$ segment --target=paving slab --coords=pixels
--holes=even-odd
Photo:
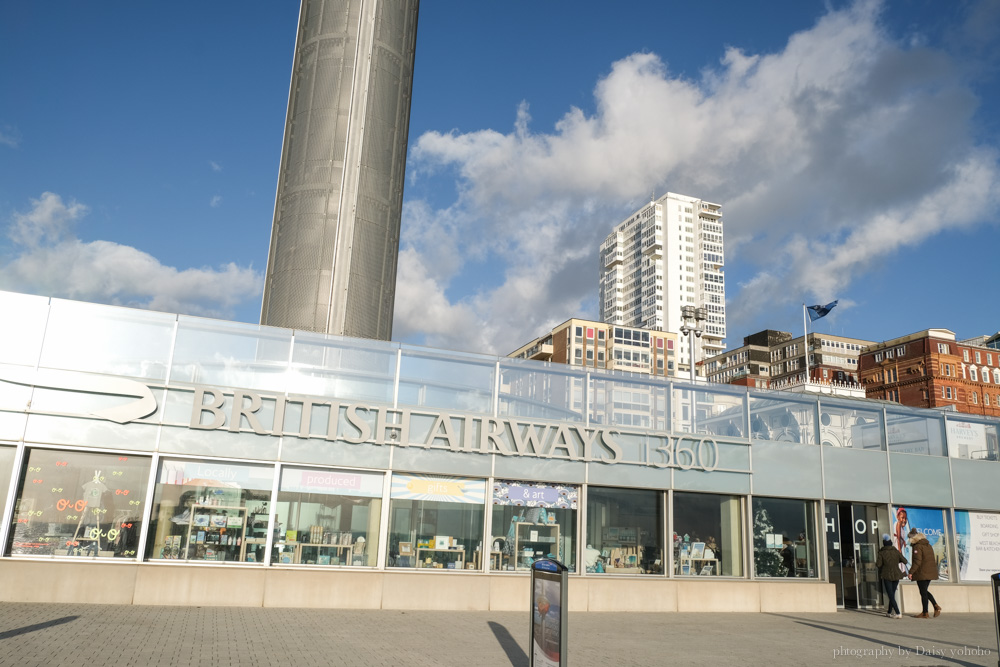
[[[358,611],[299,609],[0,603],[0,667],[81,665],[150,666],[359,666],[453,667],[470,665],[527,667],[528,612]],[[751,665],[902,665],[995,666],[999,665],[993,614],[943,614],[938,619],[891,619],[873,612],[844,611],[826,614],[710,613],[579,613],[569,616],[569,666]]]

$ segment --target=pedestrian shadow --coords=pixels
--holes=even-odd
[[[527,654],[521,648],[518,643],[506,628],[502,625],[493,621],[489,621],[488,624],[498,642],[506,654],[508,659],[513,667],[527,667],[529,663]]]
[[[71,622],[78,619],[78,616],[69,616],[51,620],[45,622],[5,631],[0,632],[0,640],[6,639],[27,634],[36,631]]]

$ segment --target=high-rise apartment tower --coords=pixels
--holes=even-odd
[[[300,12],[261,316],[261,324],[359,337],[389,340],[391,335],[419,0],[302,0]]]
[[[697,360],[723,352],[726,333],[723,235],[722,209],[720,205],[683,195],[668,193],[657,200],[653,200],[620,223],[600,246],[600,319],[605,322],[677,333],[682,331],[684,323],[682,313],[685,306],[702,309],[706,320],[689,323],[702,334],[696,338]],[[690,367],[691,353],[688,336],[680,336],[679,341],[678,370]]]

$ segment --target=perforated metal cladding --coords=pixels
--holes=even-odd
[[[416,13],[408,14],[402,4],[386,3],[386,8],[376,22],[372,64],[372,82],[365,122],[366,132],[363,150],[351,272],[352,289],[348,291],[347,319],[361,327],[391,328],[394,302],[399,233],[412,76],[412,55],[401,48],[408,31],[415,29]],[[365,289],[353,290],[359,280],[366,285]],[[345,333],[358,336],[352,325]]]
[[[304,0],[300,19],[261,320],[263,324],[389,340],[391,329],[418,7],[418,0],[347,1]],[[361,142],[352,159],[350,145]]]

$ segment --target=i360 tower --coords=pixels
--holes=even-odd
[[[302,0],[294,59],[261,316],[261,324],[389,341],[391,334],[419,0]]]

